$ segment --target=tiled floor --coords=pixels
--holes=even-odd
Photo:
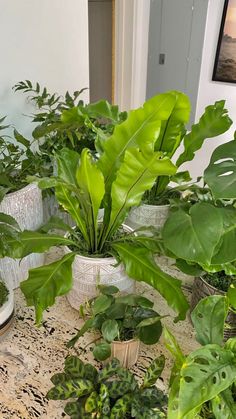
[[[44,397],[51,385],[50,380],[51,375],[62,370],[64,359],[68,352],[65,344],[81,325],[77,310],[72,309],[65,298],[58,299],[57,304],[45,314],[43,326],[39,328],[35,328],[33,309],[25,306],[25,301],[19,289],[15,293],[16,306],[15,311],[15,320],[12,327],[3,341],[0,341],[0,419],[27,419],[31,418],[50,419],[57,419],[64,416],[63,411],[64,402],[49,401]],[[145,295],[155,300],[155,307],[161,315],[170,314],[171,316],[165,318],[163,322],[168,326],[175,335],[180,345],[186,354],[196,346],[192,327],[188,319],[184,321],[174,325],[172,314],[162,299],[155,291],[148,288]],[[164,387],[170,373],[171,361],[161,338],[161,342],[150,347],[142,345],[139,359],[133,370],[138,377],[142,376],[146,367],[152,359],[163,352],[167,357],[166,367],[163,376],[165,382],[159,381],[159,387]],[[80,342],[76,349],[81,352],[81,358],[85,361],[93,361],[89,344],[84,352],[80,351],[86,344],[92,341],[92,336],[87,335]],[[138,288],[143,291],[143,286],[139,284]]]

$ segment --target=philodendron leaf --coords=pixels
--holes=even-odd
[[[143,387],[145,388],[153,386],[156,382],[157,380],[160,376],[164,368],[165,364],[165,359],[164,355],[162,355],[155,359],[154,359],[148,368],[145,374],[143,383]]]
[[[234,355],[231,351],[214,344],[210,345],[207,345],[191,353],[186,359],[182,367],[180,375],[181,375],[180,381],[178,415],[176,418],[181,419],[183,418],[194,409],[200,406],[205,402],[212,399],[231,385],[235,381],[236,369],[236,364],[234,359]]]
[[[170,307],[178,314],[176,321],[184,319],[189,306],[185,296],[184,295],[181,288],[181,281],[165,273],[158,267],[153,259],[151,252],[145,248],[135,247],[133,243],[131,245],[127,243],[113,243],[112,246],[119,256],[125,266],[126,273],[133,279],[146,282],[159,292],[165,299]]]
[[[158,342],[162,333],[162,325],[160,319],[160,315],[155,317],[145,319],[138,324],[137,327],[137,331],[138,331],[137,335],[140,340],[141,341],[147,345],[152,345]]]
[[[217,199],[232,199],[236,198],[236,139],[227,143],[221,145],[215,149],[211,157],[209,165],[206,169],[204,173],[204,179],[210,188],[216,200]]]
[[[93,354],[95,359],[100,361],[104,361],[105,360],[111,356],[111,347],[109,343],[102,341],[94,346],[93,350]]]
[[[96,298],[92,307],[92,311],[94,316],[98,315],[96,314],[102,313],[108,309],[111,305],[113,303],[114,299],[111,295],[100,295],[100,296]]]
[[[199,302],[191,314],[191,318],[196,332],[196,339],[201,345],[214,344],[222,345],[223,341],[224,324],[225,320],[228,310],[228,306],[227,299],[223,296],[217,295],[213,295],[200,300]]]
[[[98,285],[98,288],[101,293],[107,295],[111,295],[115,294],[119,292],[119,288],[115,286],[111,285],[105,286],[107,285]]]
[[[111,342],[119,335],[119,327],[117,321],[112,319],[109,319],[103,322],[101,330],[104,340]]]
[[[179,157],[176,163],[178,167],[187,161],[191,161],[194,157],[196,151],[200,149],[205,139],[209,138],[213,138],[223,133],[228,130],[232,123],[232,121],[229,117],[225,108],[224,110],[225,101],[217,101],[214,105],[210,105],[206,108],[204,113],[201,117],[198,123],[192,126],[192,130],[185,136],[184,141],[184,151]]]
[[[221,393],[214,398],[211,403],[212,403],[212,410],[215,416],[215,419],[235,419],[236,417],[236,404],[232,396],[232,393],[230,389],[226,389]]]
[[[23,293],[29,306],[34,305],[36,314],[36,323],[40,325],[43,311],[54,304],[57,296],[65,295],[72,287],[72,265],[75,255],[73,252],[65,255],[62,259],[45,266],[29,270],[29,274],[28,279],[22,282],[20,286]]]
[[[211,261],[212,265],[224,264],[235,261],[235,250],[234,250],[236,243],[236,209],[231,207],[232,208],[218,208],[218,210],[221,214],[223,221],[223,229],[220,240],[215,249],[214,254]]]
[[[171,213],[165,224],[162,232],[165,246],[179,258],[189,261],[204,264],[210,264],[215,251],[215,248],[221,237],[223,230],[223,222],[222,215],[219,208],[207,203],[197,203],[191,207],[188,213],[181,209]]]
[[[85,379],[77,378],[79,379],[74,378],[62,383],[55,386],[47,393],[47,397],[48,399],[59,400],[64,400],[68,399],[72,397],[76,397],[79,398],[90,393],[94,390],[94,384],[90,381]]]
[[[65,372],[75,378],[85,378],[84,375],[85,371],[84,368],[84,364],[78,357],[74,356],[70,356],[66,358],[65,362],[65,366],[64,368]]]

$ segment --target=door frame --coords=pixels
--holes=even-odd
[[[148,51],[149,22],[150,6],[150,0],[114,0],[114,11],[113,24],[114,28],[113,45],[113,93],[114,103],[118,104],[121,110],[129,110],[141,106],[145,100],[146,96],[147,67]]]

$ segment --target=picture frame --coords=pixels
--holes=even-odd
[[[219,36],[217,46],[212,79],[214,81],[218,81],[228,83],[236,83],[236,0],[225,0],[224,5],[220,28]]]

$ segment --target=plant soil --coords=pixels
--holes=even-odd
[[[227,292],[230,285],[236,278],[233,276],[226,275],[224,271],[219,271],[221,272],[212,273],[208,273],[203,276],[203,279],[210,285],[221,291]]]

